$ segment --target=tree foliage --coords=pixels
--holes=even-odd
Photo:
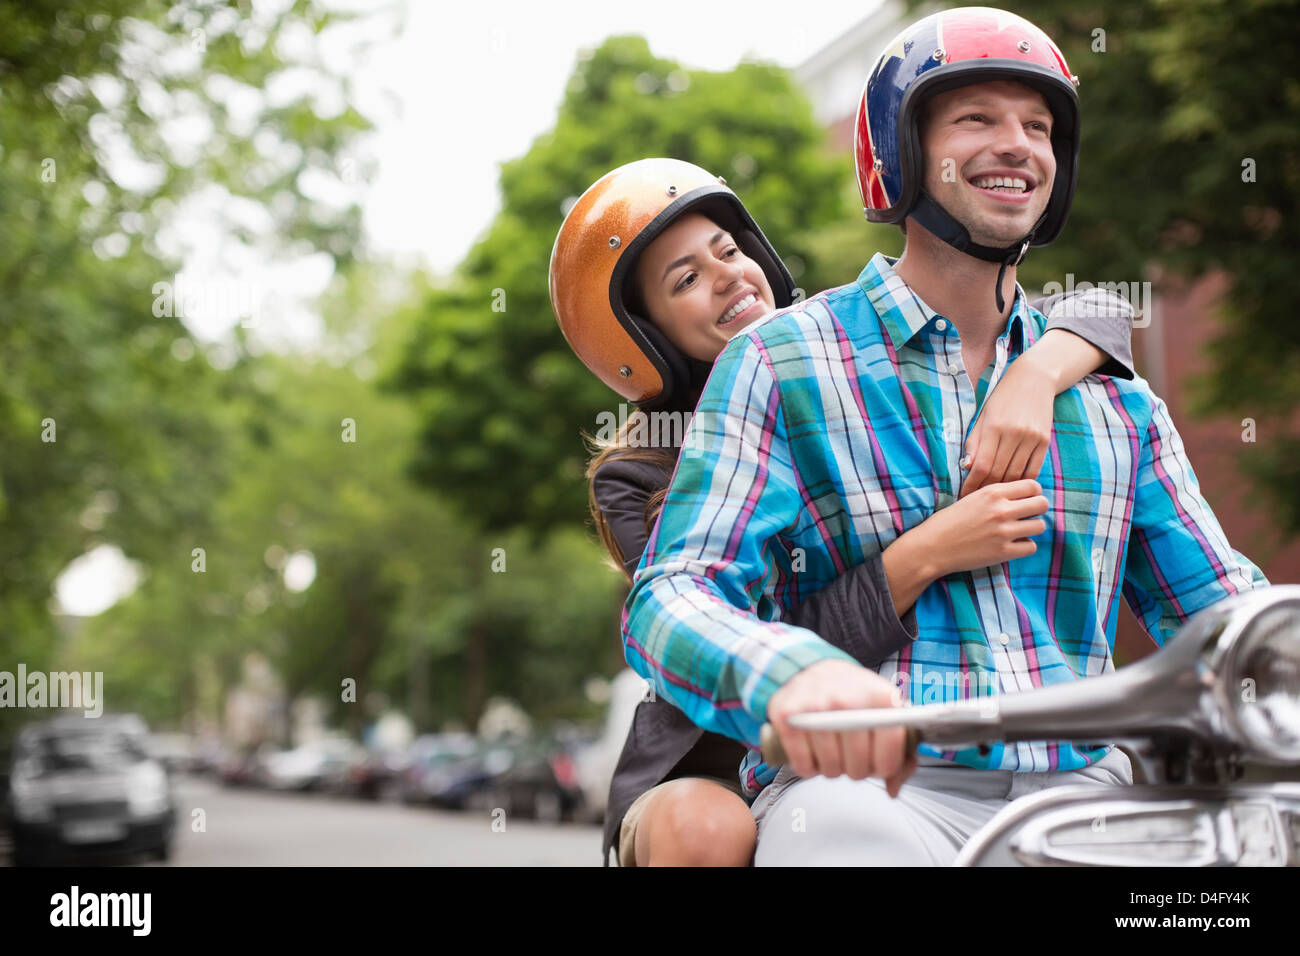
[[[579,429],[595,432],[597,411],[616,409],[618,398],[580,364],[560,335],[549,302],[547,280],[550,251],[563,218],[564,205],[613,167],[649,156],[669,156],[695,163],[725,177],[746,203],[804,288],[813,291],[845,278],[814,240],[813,231],[853,217],[844,191],[852,176],[844,157],[829,154],[807,101],[784,69],[746,62],[730,73],[691,71],[653,55],[640,37],[614,37],[580,60],[571,78],[553,130],[538,138],[524,156],[502,166],[502,211],[447,284],[431,290],[411,323],[408,347],[388,378],[392,386],[416,399],[422,412],[421,445],[412,470],[421,480],[463,505],[467,515],[489,530],[523,526],[536,532],[581,521],[585,513],[584,452]],[[492,307],[504,298],[504,312]]]
[[[240,432],[264,429],[268,398],[252,379],[238,340],[233,367],[215,367],[173,309],[157,308],[158,282],[172,282],[181,264],[168,236],[199,191],[219,190],[232,214],[211,223],[232,241],[261,241],[269,255],[321,251],[346,266],[356,243],[358,208],[335,209],[309,200],[297,184],[308,172],[335,178],[338,153],[367,123],[352,109],[321,117],[316,94],[344,83],[319,64],[284,53],[288,38],[311,38],[335,17],[318,4],[301,0],[277,11],[222,2],[0,0],[0,356],[0,648],[33,669],[50,665],[59,652],[51,605],[52,582],[68,562],[101,542],[113,542],[138,561],[168,560],[186,537],[211,528],[211,503],[229,477],[225,452]],[[275,227],[259,240],[233,214],[245,200],[274,211]],[[316,77],[308,92],[271,102],[262,92],[287,73]]]

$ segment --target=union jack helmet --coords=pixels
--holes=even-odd
[[[866,217],[873,222],[896,224],[913,214],[936,235],[963,251],[990,261],[1005,261],[1014,249],[1022,256],[1029,246],[1046,246],[1059,235],[1067,218],[1076,184],[1080,122],[1076,77],[1072,75],[1060,50],[1042,30],[1018,15],[989,7],[962,7],[933,14],[904,29],[886,47],[876,61],[863,90],[857,114],[854,142],[856,172]],[[1003,251],[972,244],[965,230],[924,191],[923,158],[918,129],[919,106],[927,97],[961,86],[1001,79],[1017,81],[1042,93],[1053,115],[1052,144],[1057,166],[1051,194],[1042,217],[1026,239]]]

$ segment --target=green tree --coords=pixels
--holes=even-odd
[[[158,307],[159,283],[172,280],[181,265],[165,236],[199,190],[222,190],[230,210],[246,199],[275,211],[275,227],[259,237],[231,219],[212,223],[235,241],[259,242],[269,255],[305,248],[324,252],[346,265],[355,245],[358,217],[355,204],[339,210],[309,201],[297,184],[309,173],[336,179],[339,154],[366,123],[352,108],[324,117],[315,93],[338,89],[347,101],[346,82],[311,60],[284,56],[281,38],[313,36],[337,19],[323,5],[300,0],[278,12],[223,2],[0,0],[0,258],[0,605],[0,649],[35,668],[51,661],[57,641],[49,606],[53,578],[71,559],[99,542],[116,542],[132,557],[146,559],[174,553],[177,540],[206,526],[210,501],[227,477],[223,455],[233,430],[263,425],[242,413],[262,399],[243,366],[215,370],[172,308]],[[273,105],[261,92],[281,74],[297,72],[314,78],[313,91]],[[176,134],[180,122],[203,131],[198,144]]]
[[[341,275],[321,304],[329,335],[317,354],[265,355],[249,361],[248,375],[262,391],[263,400],[247,414],[261,427],[239,429],[225,451],[230,482],[205,502],[210,519],[202,528],[179,530],[170,554],[152,557],[138,591],[85,624],[67,652],[79,669],[104,670],[108,698],[160,722],[175,723],[195,712],[218,720],[224,693],[239,681],[243,656],[256,649],[273,664],[291,698],[314,695],[326,703],[331,721],[358,733],[371,716],[376,695],[408,711],[422,730],[451,720],[474,725],[490,695],[507,694],[540,716],[584,715],[581,682],[617,662],[617,636],[610,622],[619,583],[578,527],[534,547],[519,534],[484,536],[443,501],[411,483],[402,467],[415,448],[417,417],[409,401],[377,392],[368,376],[393,348],[398,325],[378,321],[395,308],[387,268],[358,263]],[[310,554],[316,577],[305,590],[290,590],[284,571],[290,555]],[[342,681],[355,680],[356,701],[342,700]],[[194,569],[193,548],[204,549],[203,572]]]
[[[410,323],[408,346],[388,382],[417,401],[422,421],[420,450],[412,465],[415,476],[462,506],[468,516],[490,531],[523,525],[537,532],[583,520],[587,491],[581,476],[586,457],[578,430],[594,431],[598,411],[616,408],[618,398],[585,369],[568,348],[555,323],[546,287],[550,252],[563,217],[564,204],[613,167],[648,156],[669,156],[693,162],[724,176],[745,201],[802,286],[811,292],[845,279],[841,261],[814,240],[814,231],[856,218],[843,189],[852,177],[845,157],[830,154],[805,98],[784,69],[749,62],[728,73],[690,71],[653,55],[640,37],[616,37],[579,59],[553,130],[538,138],[524,156],[502,166],[503,209],[448,282],[430,291]]]

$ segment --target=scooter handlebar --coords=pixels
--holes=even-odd
[[[770,723],[764,723],[760,730],[760,747],[765,763],[771,766],[777,766],[788,762],[788,756],[784,750],[775,726]],[[907,736],[906,747],[908,753],[914,752],[922,739],[921,731],[916,727],[906,727]],[[890,725],[897,726],[897,721]]]

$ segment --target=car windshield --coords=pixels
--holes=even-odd
[[[34,740],[30,754],[46,772],[81,769],[109,770],[123,768],[147,759],[142,741],[126,734],[97,732],[49,735]]]

